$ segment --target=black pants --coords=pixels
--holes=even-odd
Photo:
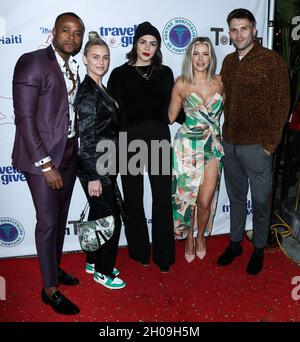
[[[168,125],[158,122],[148,122],[135,125],[128,132],[128,143],[135,139],[141,139],[148,145],[148,152],[146,169],[148,172],[152,195],[152,243],[153,261],[160,267],[167,267],[174,263],[175,259],[175,250],[172,211],[171,194],[171,173],[163,174],[162,170],[158,172],[151,172],[151,141],[155,140],[159,141],[163,140],[170,141],[170,137]],[[125,232],[128,245],[129,255],[132,259],[142,262],[144,264],[149,262],[151,254],[151,247],[149,239],[148,228],[145,215],[143,202],[144,188],[144,174],[131,175],[129,169],[126,175],[121,175],[124,197],[125,208],[128,219],[125,225]],[[168,156],[160,154],[159,159],[160,166],[162,166],[162,160],[166,158],[171,160],[171,149],[167,150]],[[128,153],[128,162],[132,156],[136,153]]]
[[[111,182],[108,184],[102,184],[103,191],[100,197],[89,196],[88,191],[88,183],[85,179],[79,178],[89,203],[90,208],[88,220],[95,220],[110,215],[114,215],[115,227],[113,235],[99,250],[90,253],[86,253],[86,262],[89,263],[95,264],[95,269],[96,271],[106,275],[112,275],[113,268],[115,264],[117,256],[121,225],[119,210],[116,199],[115,190],[115,178],[111,177]]]

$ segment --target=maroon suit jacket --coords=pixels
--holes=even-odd
[[[20,57],[15,67],[13,79],[13,102],[14,108],[16,129],[14,146],[12,156],[12,164],[19,170],[35,174],[41,174],[40,168],[35,166],[34,162],[38,161],[49,155],[56,167],[60,166],[67,139],[69,113],[67,92],[64,78],[54,53],[53,49],[50,45],[49,47],[25,54]]]

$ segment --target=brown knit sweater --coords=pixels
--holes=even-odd
[[[289,81],[287,69],[281,57],[275,52],[266,48],[262,47],[258,42],[254,46],[240,61],[237,51],[226,56],[223,62],[221,72],[225,95],[224,114],[223,137],[228,143],[235,144],[261,144],[264,149],[270,152],[274,152],[281,139],[282,133],[282,129],[286,121],[290,106],[290,100]]]

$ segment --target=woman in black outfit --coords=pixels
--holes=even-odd
[[[83,60],[87,68],[87,74],[84,80],[80,85],[75,102],[75,106],[78,117],[80,145],[78,155],[78,175],[84,191],[89,202],[90,208],[88,220],[94,220],[110,215],[114,215],[115,229],[112,238],[107,242],[97,251],[86,255],[86,272],[93,274],[94,280],[98,283],[110,289],[120,289],[126,286],[123,280],[116,276],[120,273],[114,266],[117,255],[121,223],[116,196],[116,172],[111,168],[111,173],[101,162],[101,156],[103,157],[105,150],[101,153],[101,143],[108,142],[114,145],[117,150],[119,125],[118,122],[118,109],[115,102],[107,92],[102,83],[102,78],[108,70],[110,59],[109,49],[107,45],[99,36],[96,32],[90,32],[88,41],[85,47]],[[111,155],[113,158],[118,156]],[[111,162],[115,162],[112,158]]]
[[[127,54],[128,62],[113,70],[108,81],[108,90],[119,104],[120,112],[120,130],[127,133],[127,139],[128,145],[134,140],[138,139],[144,141],[149,149],[147,154],[136,168],[140,168],[144,165],[148,173],[152,192],[152,244],[153,260],[159,267],[162,272],[168,272],[169,268],[174,262],[175,257],[171,197],[170,150],[170,134],[167,115],[169,102],[174,81],[172,72],[169,67],[162,65],[162,55],[160,50],[161,38],[158,30],[148,22],[144,22],[137,27],[133,41],[133,49]],[[130,158],[137,152],[129,152],[127,158],[129,166],[127,170],[120,170],[124,195],[125,207],[128,219],[125,225],[125,231],[130,257],[144,265],[148,265],[150,261],[151,249],[143,202],[143,172],[136,174],[135,170],[130,169]],[[159,152],[159,170],[151,157],[151,145],[153,141],[160,142],[164,141],[165,148]],[[154,159],[158,157],[157,149],[152,155]]]

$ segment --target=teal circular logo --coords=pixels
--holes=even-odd
[[[12,218],[7,217],[3,217],[1,218],[0,219],[0,246],[5,247],[13,247],[19,244],[23,241],[25,235],[25,231],[23,227],[19,222]]]
[[[172,52],[176,54],[184,54],[187,47],[193,38],[197,37],[197,31],[195,26],[190,20],[183,18],[178,17],[170,20],[165,26],[163,30],[163,39],[164,43],[168,49]]]

